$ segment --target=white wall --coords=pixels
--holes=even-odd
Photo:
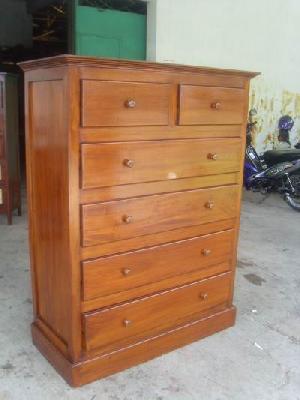
[[[160,62],[173,62],[186,64],[250,70],[262,72],[262,76],[254,80],[252,85],[251,106],[257,108],[261,119],[258,127],[257,138],[257,146],[260,152],[271,146],[270,134],[277,136],[276,128],[278,119],[282,114],[289,113],[296,119],[296,126],[292,134],[293,142],[300,133],[300,0],[150,0],[148,7],[148,59]]]

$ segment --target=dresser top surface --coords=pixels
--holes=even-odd
[[[152,62],[131,60],[102,58],[82,56],[78,56],[69,54],[65,54],[52,57],[27,61],[19,63],[20,67],[25,71],[43,68],[48,68],[66,66],[91,67],[121,69],[130,69],[153,70],[175,72],[204,73],[235,75],[244,76],[250,78],[257,76],[258,72],[243,71],[239,70],[204,67],[165,63],[158,63]]]

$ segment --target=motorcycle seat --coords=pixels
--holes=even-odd
[[[264,160],[267,165],[270,166],[280,163],[288,161],[294,161],[300,159],[300,149],[289,149],[287,150],[270,150],[264,153]]]

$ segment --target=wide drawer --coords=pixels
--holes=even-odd
[[[178,140],[122,143],[86,144],[81,145],[82,161],[82,187],[86,189],[91,188],[143,182],[160,181],[213,174],[218,174],[239,171],[242,152],[241,140],[237,139],[229,140],[190,140],[182,141]]]
[[[226,307],[230,298],[230,294],[232,275],[228,273],[204,281],[198,282],[153,295],[149,297],[139,299],[132,302],[123,304],[84,315],[83,320],[85,347],[87,351],[104,348],[106,351],[125,346],[143,339],[149,337],[153,336],[190,321],[195,320],[207,311],[218,306]]]
[[[168,84],[125,82],[107,82],[95,80],[82,80],[82,110],[81,121],[83,127],[104,126],[115,126],[168,125],[170,116],[172,111],[172,86]]]
[[[180,85],[180,97],[179,120],[179,125],[230,124],[242,124],[244,119],[245,105],[245,91],[242,89],[224,88],[216,87],[207,87],[191,85]]]
[[[109,257],[105,257],[83,263],[83,300],[86,301],[99,297],[105,296],[163,280],[171,277],[178,276],[197,270],[207,270],[209,275],[209,267],[215,265],[220,265],[217,273],[225,272],[229,267],[233,241],[233,231],[227,231],[190,239],[151,248]]]
[[[197,225],[224,219],[229,219],[235,217],[237,212],[238,187],[234,185],[208,189],[204,189],[166,194],[162,195],[156,195],[102,203],[82,205],[82,245],[89,246],[165,231],[188,226]]]

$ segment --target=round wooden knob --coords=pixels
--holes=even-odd
[[[212,209],[214,207],[214,203],[211,201],[209,201],[205,203],[205,207],[208,209]]]
[[[202,300],[206,300],[208,298],[208,294],[206,293],[200,293],[199,298]]]
[[[124,159],[123,163],[126,167],[131,168],[133,167],[135,163],[134,160],[128,159]]]
[[[122,219],[123,219],[123,223],[124,222],[127,224],[131,223],[133,221],[133,217],[129,215],[124,215]]]
[[[122,273],[124,276],[128,276],[131,272],[131,269],[127,268],[123,268],[125,269],[122,269]]]
[[[207,156],[208,159],[213,160],[217,160],[218,157],[216,153],[209,153]]]
[[[219,110],[221,107],[221,103],[219,102],[215,102],[211,103],[211,108],[217,110]]]
[[[126,328],[127,327],[133,322],[130,320],[125,319],[123,322],[123,324]]]
[[[136,101],[133,99],[129,99],[125,101],[125,106],[128,108],[135,108],[136,106]]]
[[[204,256],[209,256],[211,254],[211,250],[209,249],[204,249],[203,248],[202,253]]]

